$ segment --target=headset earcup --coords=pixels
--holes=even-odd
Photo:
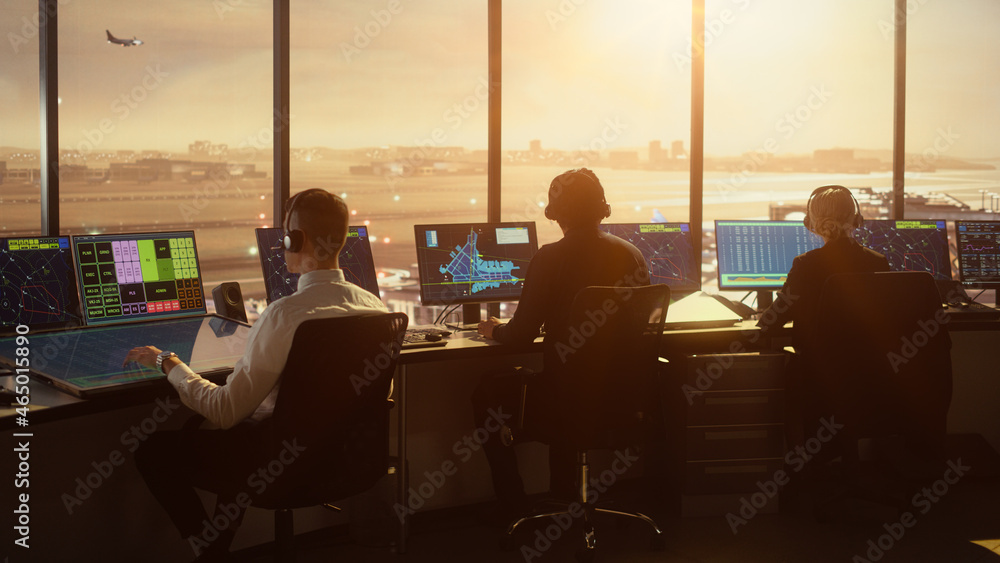
[[[284,238],[284,246],[287,252],[300,252],[302,248],[304,236],[302,230],[294,230],[287,232]]]

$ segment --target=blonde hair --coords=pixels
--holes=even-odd
[[[851,232],[857,227],[860,220],[857,211],[857,205],[852,193],[845,188],[832,186],[812,196],[807,211],[809,222],[809,228],[814,232],[827,239],[835,239],[847,236],[851,236]]]

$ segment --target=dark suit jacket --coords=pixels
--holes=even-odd
[[[549,371],[559,363],[554,347],[556,342],[567,342],[570,333],[569,314],[572,301],[581,288],[592,286],[622,286],[631,287],[648,285],[650,281],[647,265],[640,251],[631,243],[593,227],[569,230],[561,240],[544,246],[535,254],[528,267],[519,304],[511,321],[494,329],[493,336],[498,342],[513,343],[527,343],[538,337],[540,326],[545,325],[545,344],[544,365]]]
[[[783,288],[772,305],[762,316],[758,324],[761,328],[779,327],[792,320],[793,324],[793,342],[796,347],[808,347],[812,327],[822,320],[817,318],[817,310],[824,283],[831,275],[842,273],[889,272],[889,263],[883,255],[860,245],[852,238],[833,239],[822,247],[810,251],[795,258]]]

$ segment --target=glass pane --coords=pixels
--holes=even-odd
[[[891,189],[893,101],[893,34],[884,28],[892,22],[893,1],[802,2],[783,0],[759,3],[742,0],[707,0],[706,7],[705,161],[704,214],[708,249],[714,248],[714,219],[802,219],[808,194],[820,185],[841,184],[861,195],[861,188],[884,192]],[[713,251],[705,254],[704,276],[706,289],[717,283]],[[881,204],[862,209],[868,218],[889,213]]]
[[[915,4],[909,15],[906,126],[906,165],[905,188],[907,196],[906,218],[1000,220],[1000,119],[996,107],[1000,94],[1000,37],[996,32],[996,22],[1000,21],[1000,4],[989,0],[959,0],[940,7],[934,3]],[[953,250],[956,241],[953,223],[948,222]],[[987,292],[979,301],[995,299],[994,292]],[[958,263],[953,261],[953,277],[958,278]]]
[[[59,22],[60,66],[61,227],[64,234],[195,230],[206,289],[225,281],[241,281],[247,294],[254,295],[262,286],[253,230],[270,222],[272,183],[272,20],[270,3],[184,1],[152,5],[125,0],[105,0],[87,3],[61,2]]]
[[[392,309],[409,313],[412,324],[432,322],[433,318],[416,317],[419,298],[413,225],[486,221],[487,67],[487,2],[452,2],[441,0],[411,4],[397,1],[373,0],[330,3],[317,0],[306,0],[291,4],[291,193],[319,187],[344,196],[352,211],[352,225],[368,225],[384,302]]]
[[[544,218],[548,186],[554,177],[569,168],[588,167],[601,179],[613,214],[604,222],[629,223],[689,221],[690,60],[687,56],[691,16],[690,3],[653,1],[540,3],[529,0],[504,2],[503,27],[503,143],[502,192],[503,220],[536,220],[541,245],[562,237],[557,224]]]
[[[38,2],[34,0],[14,0],[0,5],[0,20],[7,22],[6,45],[0,49],[0,153],[0,237],[40,234],[40,209],[39,166],[40,146],[39,79]]]

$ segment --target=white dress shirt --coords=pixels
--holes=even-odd
[[[301,322],[309,319],[354,316],[388,312],[379,298],[353,284],[346,282],[342,270],[313,270],[301,276],[295,293],[270,304],[250,330],[244,355],[236,364],[225,385],[217,385],[203,378],[182,363],[172,368],[168,374],[168,380],[178,391],[182,402],[220,428],[230,428],[249,416],[256,420],[266,419],[273,413],[279,385],[279,377],[284,368],[296,329]]]

